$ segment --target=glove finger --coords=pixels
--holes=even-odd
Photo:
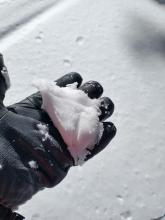
[[[86,93],[91,99],[98,98],[102,95],[103,91],[103,87],[96,81],[89,81],[85,83],[79,88]]]
[[[100,108],[101,113],[99,117],[100,121],[103,121],[110,117],[113,113],[114,111],[114,105],[111,99],[107,97],[103,97],[99,100],[101,101]]]
[[[75,72],[70,72],[72,73],[69,73],[61,77],[55,81],[59,87],[64,87],[69,84],[77,83],[77,87],[78,87],[80,86],[82,82],[82,78],[80,74]]]
[[[94,149],[89,151],[92,153],[88,155],[86,159],[86,161],[93,157],[105,148],[114,137],[116,134],[116,128],[113,123],[109,122],[103,122],[103,125],[104,129],[103,134],[100,141],[99,142],[94,148]]]

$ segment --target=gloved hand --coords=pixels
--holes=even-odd
[[[74,161],[69,152],[60,134],[53,124],[46,112],[41,109],[42,102],[42,98],[39,92],[32,95],[20,102],[8,107],[4,106],[3,102],[9,82],[6,68],[4,64],[2,55],[0,55],[0,204],[6,207],[13,209],[31,198],[36,193],[40,190],[46,187],[52,187],[58,184],[66,175],[70,167],[74,165]],[[57,80],[57,85],[62,87],[72,83],[77,82],[79,89],[83,90],[91,98],[99,98],[103,92],[102,86],[97,82],[91,81],[81,85],[82,79],[78,73],[70,73]],[[103,122],[104,126],[104,131],[100,141],[91,152],[86,159],[87,160],[91,158],[106,147],[111,140],[115,135],[116,131],[115,126],[110,122]],[[101,100],[101,104],[100,108],[102,113],[99,120],[103,121],[109,117],[113,112],[114,106],[111,100],[104,96]],[[45,132],[49,133],[49,137],[45,137]],[[41,127],[46,131],[42,133]]]

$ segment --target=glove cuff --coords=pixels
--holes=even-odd
[[[14,212],[12,212],[12,210],[1,205],[0,206],[0,219],[3,220],[23,220],[24,218],[24,217]]]

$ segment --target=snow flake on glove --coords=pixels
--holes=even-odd
[[[52,140],[51,139],[51,137],[48,131],[48,127],[44,124],[41,124],[41,123],[37,125],[38,128],[40,132],[43,136],[42,141],[46,141],[48,139]]]
[[[38,167],[38,166],[37,162],[32,160],[33,161],[30,161],[28,162],[29,166],[33,169],[37,169]]]

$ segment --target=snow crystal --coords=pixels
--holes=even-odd
[[[91,99],[82,91],[77,89],[75,85],[60,88],[53,82],[49,82],[45,80],[39,80],[33,84],[39,89],[42,95],[43,101],[42,107],[49,115],[53,122],[55,127],[58,129],[75,161],[76,164],[80,164],[84,161],[86,157],[90,152],[88,149],[92,150],[95,145],[100,139],[102,135],[103,129],[103,124],[99,120],[100,111],[99,108],[100,104],[100,100],[96,99]],[[43,134],[47,131],[43,125],[40,127]]]
[[[42,136],[42,141],[46,141],[47,139],[51,139],[51,135],[50,137],[48,130],[48,127],[44,124],[39,123],[37,126],[39,130],[43,137]]]
[[[29,161],[28,163],[31,168],[36,169],[38,168],[37,162],[32,160],[33,161]]]

